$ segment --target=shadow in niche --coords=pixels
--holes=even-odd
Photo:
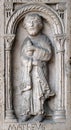
[[[48,100],[50,101],[52,99],[46,99],[44,103],[44,111],[47,119],[48,118],[50,117],[51,119],[53,115],[53,110],[49,107]]]
[[[12,105],[13,113],[17,121],[17,117],[15,112],[14,103],[14,97],[15,93],[14,80],[13,73],[14,61],[13,52],[14,54],[14,49],[16,45],[16,36],[15,38],[12,45],[11,54],[11,83],[12,89],[11,87],[12,91]]]

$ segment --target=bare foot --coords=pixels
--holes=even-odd
[[[55,93],[52,91],[50,91],[48,95],[48,98],[51,97],[55,96]]]
[[[36,115],[33,120],[35,121],[42,122],[44,119],[44,115],[40,114],[42,115]]]
[[[23,122],[28,121],[31,117],[31,115],[21,115],[19,119],[19,122]]]

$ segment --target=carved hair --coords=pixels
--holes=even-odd
[[[30,18],[33,19],[37,20],[37,22],[39,25],[39,29],[42,29],[43,25],[43,21],[42,17],[38,14],[34,13],[30,13],[26,15],[23,22],[24,28],[26,28],[26,24],[28,20],[29,21]]]

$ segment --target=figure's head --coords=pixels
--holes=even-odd
[[[42,28],[43,26],[42,20],[41,16],[40,16],[37,14],[33,13],[33,15],[31,12],[29,15],[28,13],[25,17],[24,21],[24,25],[29,35],[34,36],[38,34]]]

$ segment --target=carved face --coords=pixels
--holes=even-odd
[[[24,23],[25,23],[25,27],[29,35],[34,36],[38,34],[39,33],[43,26],[41,17],[37,14],[30,14],[31,15],[27,15],[25,18]]]

